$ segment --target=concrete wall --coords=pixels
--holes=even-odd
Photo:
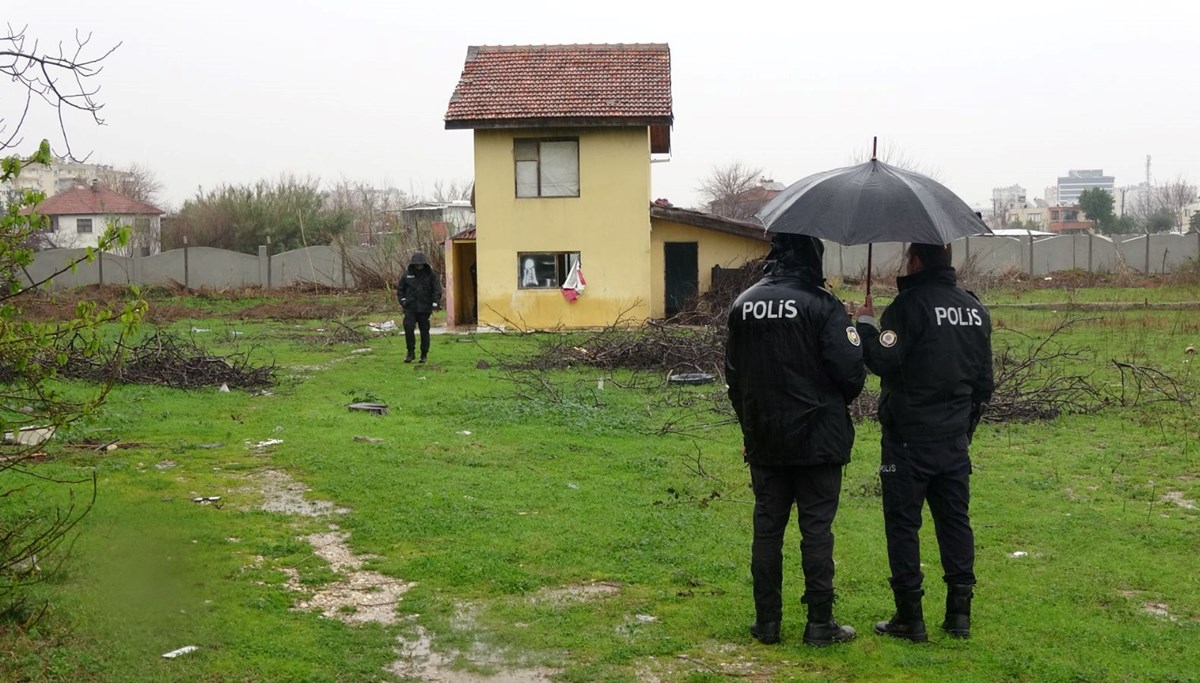
[[[108,253],[98,254],[92,263],[80,262],[71,270],[70,264],[85,256],[85,249],[58,249],[38,252],[33,263],[27,269],[29,283],[55,276],[45,288],[58,289],[98,284],[183,285],[194,289],[203,288],[215,289],[257,287],[283,287],[300,283],[315,283],[333,287],[352,287],[354,279],[344,266],[340,250],[325,246],[312,247],[271,255],[264,246],[254,255],[206,247],[182,248],[145,257],[125,257]],[[363,257],[370,249],[348,250],[347,258]]]
[[[322,245],[268,256],[265,245],[256,256],[205,247],[172,250],[146,257],[126,257],[105,253],[91,263],[81,262],[71,271],[69,263],[86,255],[84,249],[58,249],[39,252],[27,270],[30,282],[37,282],[62,270],[46,288],[59,289],[98,284],[183,285],[194,288],[282,287],[306,282],[335,287],[353,287],[353,275],[344,268],[341,251]],[[1200,258],[1200,235],[1159,235],[1150,235],[1148,252],[1146,235],[1107,236],[1069,235],[1046,237],[973,237],[954,242],[954,264],[961,268],[969,259],[980,272],[1016,271],[1041,275],[1069,269],[1101,273],[1125,268],[1137,272],[1169,273],[1191,259]],[[845,247],[826,241],[825,272],[828,277],[861,277],[866,273],[867,245]],[[873,245],[872,271],[877,278],[900,273],[904,244],[882,243]],[[738,237],[699,263],[703,289],[711,261],[720,262],[721,256],[753,256]],[[357,247],[346,251],[347,259],[382,265],[390,257],[376,248]],[[515,266],[505,271],[513,280]],[[587,271],[590,296],[592,271]],[[404,266],[397,264],[396,273]]]
[[[961,269],[969,260],[978,271],[996,273],[1011,271],[1042,275],[1057,271],[1076,269],[1096,273],[1111,272],[1125,268],[1136,272],[1169,273],[1185,264],[1187,260],[1200,258],[1200,235],[1157,234],[1149,236],[1149,253],[1145,235],[1124,235],[1118,236],[1066,235],[1047,237],[1012,237],[984,236],[958,239],[954,244],[954,264]],[[858,278],[865,274],[868,246],[864,245],[843,247],[826,241],[825,275]],[[897,274],[902,266],[903,244],[893,243],[874,244],[872,270],[876,277]]]

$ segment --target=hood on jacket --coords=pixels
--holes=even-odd
[[[427,267],[429,266],[429,261],[426,255],[421,251],[415,251],[412,255],[408,267],[411,270],[415,270],[414,266],[423,265]]]
[[[765,260],[771,263],[768,272],[775,275],[796,275],[814,280],[819,285],[824,281],[823,270],[823,261],[824,245],[820,239],[807,235],[776,233],[771,236],[771,249]]]

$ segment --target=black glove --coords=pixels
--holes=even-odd
[[[983,404],[973,403],[969,417],[968,439],[969,441],[973,440],[973,436],[981,420],[983,411]]]

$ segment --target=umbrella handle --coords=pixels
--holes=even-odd
[[[866,280],[866,296],[870,298],[871,292],[872,268],[873,244],[868,244],[868,252]]]

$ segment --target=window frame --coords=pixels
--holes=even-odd
[[[574,264],[579,262],[581,258],[581,252],[575,251],[522,251],[517,253],[517,290],[522,291],[558,291],[569,274]],[[553,273],[552,284],[525,284],[525,259],[534,259],[533,268],[536,282],[543,282],[547,271],[547,262],[552,259]]]
[[[580,162],[580,138],[568,137],[528,138],[513,138],[514,197],[518,199],[577,198],[581,197]],[[574,143],[574,194],[545,194],[544,183],[544,170],[542,144],[547,143],[562,143],[565,142]],[[520,163],[534,163],[536,182],[536,194],[522,194]],[[519,148],[524,143],[533,143],[536,147],[533,158],[522,158],[523,154]]]
[[[75,222],[76,224],[76,234],[94,234],[94,219],[90,218],[77,218]],[[84,228],[84,223],[86,223],[86,231]]]

